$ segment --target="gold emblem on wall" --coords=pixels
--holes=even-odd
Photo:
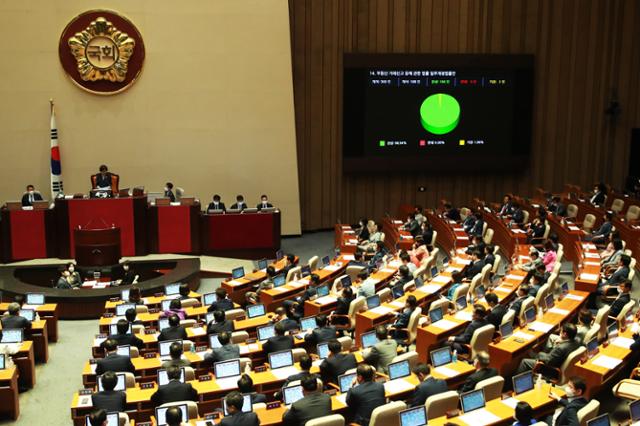
[[[108,80],[114,82],[121,82],[125,80],[128,68],[128,62],[134,51],[135,45],[135,40],[119,30],[110,22],[103,17],[99,17],[88,26],[84,31],[77,33],[68,40],[71,52],[76,59],[78,70],[82,79],[88,81]]]

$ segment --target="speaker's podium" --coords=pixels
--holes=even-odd
[[[117,264],[121,256],[121,238],[120,227],[114,227],[94,228],[78,228],[74,230],[74,237],[75,257],[79,267],[109,266]]]

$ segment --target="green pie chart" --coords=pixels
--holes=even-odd
[[[442,93],[437,93],[426,98],[421,105],[420,110],[421,123],[425,130],[436,135],[440,135],[448,133],[455,129],[459,122],[461,109],[459,103],[453,96]]]

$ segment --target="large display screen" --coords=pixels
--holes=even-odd
[[[527,163],[531,141],[531,125],[533,86],[533,57],[529,55],[440,55],[348,54],[344,58],[343,147],[343,165],[346,172],[390,170],[401,171],[464,171],[520,169]]]

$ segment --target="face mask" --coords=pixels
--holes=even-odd
[[[264,198],[262,201],[263,204],[266,204],[267,202],[266,198],[265,200]]]
[[[74,267],[72,266],[70,266],[69,269],[70,272],[73,272],[74,271]]]
[[[31,190],[27,192],[31,195],[33,195],[35,191],[33,190]]]
[[[575,396],[575,392],[574,392],[573,388],[568,385],[567,384],[564,388],[565,393],[568,398],[571,398]]]
[[[170,188],[166,187],[164,189],[165,192],[169,191],[169,189]]]

